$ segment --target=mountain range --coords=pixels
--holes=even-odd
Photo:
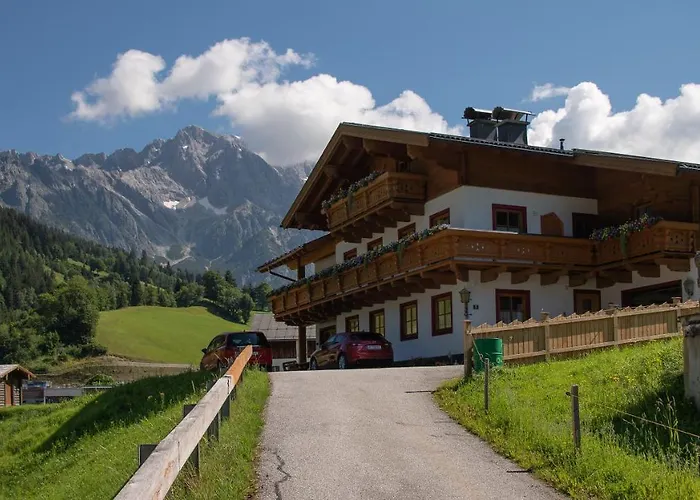
[[[307,231],[283,230],[278,225],[313,167],[312,162],[280,167],[270,165],[261,157],[248,149],[241,137],[211,133],[195,125],[180,130],[172,139],[155,139],[139,152],[129,148],[120,149],[110,154],[90,152],[72,160],[59,154],[54,156],[18,152],[14,150],[0,152],[0,204],[17,210],[45,223],[106,245],[146,252],[158,260],[196,271],[207,269],[231,270],[242,283],[261,281],[263,277],[254,272],[255,266],[319,235]]]

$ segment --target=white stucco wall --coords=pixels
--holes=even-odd
[[[398,228],[389,228],[383,233],[377,233],[368,238],[363,239],[359,244],[342,242],[336,246],[336,262],[342,262],[345,251],[357,248],[359,254],[366,252],[367,243],[382,235],[384,244],[396,241],[399,228],[414,222],[418,231],[428,229],[430,216],[447,208],[450,209],[450,225],[456,228],[492,230],[492,204],[522,206],[527,207],[527,228],[529,234],[541,234],[540,216],[552,212],[556,213],[564,224],[564,236],[572,236],[572,213],[580,213],[597,214],[597,200],[526,192],[468,186],[462,186],[426,203],[424,216],[412,216],[410,222],[399,223]]]
[[[396,362],[421,357],[434,357],[463,353],[462,338],[464,311],[459,296],[459,290],[466,286],[471,291],[471,300],[469,306],[470,319],[474,326],[496,323],[496,289],[530,291],[530,310],[532,318],[539,319],[543,310],[552,316],[573,314],[574,310],[574,289],[596,290],[595,281],[591,280],[580,287],[569,287],[567,278],[562,278],[555,284],[541,288],[538,275],[532,276],[526,283],[512,286],[510,273],[503,273],[495,281],[488,283],[480,283],[480,273],[472,270],[469,282],[459,282],[453,286],[448,286],[377,305],[360,309],[336,317],[336,327],[339,332],[345,330],[345,317],[359,315],[361,330],[369,330],[369,312],[383,308],[385,312],[386,338],[393,343]],[[689,276],[695,280],[698,275],[693,263],[690,273],[672,272],[663,267],[660,278],[641,278],[634,272],[634,284],[618,284],[609,288],[601,289],[601,307],[606,308],[609,301],[620,305],[622,290],[658,284],[676,280],[683,281]],[[453,299],[453,333],[432,337],[432,322],[431,297],[451,291]],[[400,304],[414,300],[418,301],[418,339],[401,341],[400,336]],[[696,285],[693,297],[683,292],[683,300],[696,299],[700,296]]]

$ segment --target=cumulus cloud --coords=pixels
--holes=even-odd
[[[366,87],[325,74],[316,75],[302,81],[282,81],[283,70],[294,66],[308,68],[314,64],[313,55],[298,53],[290,49],[280,55],[265,42],[253,42],[247,38],[221,41],[198,56],[182,55],[174,62],[166,76],[158,77],[166,68],[166,63],[160,56],[136,50],[130,50],[118,56],[109,76],[97,79],[72,96],[75,107],[70,116],[74,119],[103,122],[119,118],[128,118],[159,111],[184,99],[217,99],[214,115],[225,116],[242,131],[248,144],[273,164],[290,164],[305,160],[315,160],[340,122],[349,121],[427,131],[461,133],[462,127],[451,127],[443,117],[432,111],[426,101],[410,90],[406,90],[388,104],[378,105]]]
[[[547,83],[543,85],[536,85],[533,89],[529,99],[532,103],[538,101],[555,97],[567,95],[570,89],[567,87],[560,86],[556,86],[551,83]]]
[[[528,136],[532,144],[558,147],[558,138],[566,138],[566,148],[584,148],[663,158],[700,163],[700,85],[692,83],[682,85],[678,96],[665,100],[646,94],[639,95],[633,109],[614,112],[610,99],[594,82],[582,82],[568,90],[563,108],[545,110],[534,118]]]

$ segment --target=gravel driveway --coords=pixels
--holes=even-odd
[[[563,498],[514,464],[498,455],[479,439],[465,431],[435,406],[430,392],[444,380],[460,376],[462,366],[444,367],[396,368],[384,369],[271,373],[272,391],[268,404],[259,467],[259,499],[305,500],[344,499],[431,499],[546,499]]]

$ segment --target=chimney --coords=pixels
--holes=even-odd
[[[560,150],[564,150],[564,145],[565,139],[563,138],[561,138],[559,139],[560,143]]]
[[[470,130],[470,137],[484,140],[495,141],[497,140],[497,133],[496,129],[497,125],[496,121],[492,119],[491,112],[487,110],[477,109],[472,107],[468,107],[464,111],[463,119],[466,119]]]
[[[532,113],[525,111],[513,110],[497,106],[492,110],[492,118],[497,120],[498,138],[498,142],[503,142],[528,145],[527,135],[528,118]]]

